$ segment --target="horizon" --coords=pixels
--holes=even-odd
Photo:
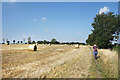
[[[2,32],[2,38],[8,38],[8,39],[12,44],[13,40],[20,41],[24,39],[25,38],[26,42],[28,39],[26,38],[31,37],[32,42],[33,41],[42,41],[44,40],[51,41],[52,38],[54,38],[58,41],[63,42],[74,42],[87,43],[85,42],[91,32],[91,29],[93,29],[91,25],[94,20],[94,18],[99,11],[99,13],[103,12],[107,13],[110,12],[114,12],[114,14],[118,14],[118,2],[76,2],[53,2],[36,2],[38,3],[32,2],[13,2],[15,3],[7,2],[3,2],[2,5],[2,15],[3,13],[2,20],[2,25],[3,23]]]

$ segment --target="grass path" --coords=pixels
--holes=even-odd
[[[90,72],[91,70],[92,74],[91,78],[118,78],[118,75],[117,70],[118,72],[117,68],[118,66],[117,65],[117,56],[116,52],[114,55],[114,50],[112,53],[112,50],[110,54],[107,50],[105,50],[101,52],[102,51],[98,49],[98,53],[99,57],[96,61],[94,58],[94,55],[91,60],[92,66],[90,68]],[[89,47],[89,48],[91,51],[92,53],[92,47]],[[113,58],[110,58],[113,54],[114,57]],[[112,61],[114,60],[116,61],[116,62]],[[113,59],[115,58],[116,58],[116,59]]]

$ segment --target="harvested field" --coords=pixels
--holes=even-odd
[[[118,68],[118,63],[117,65],[118,59],[118,55],[116,51],[113,52],[109,50],[98,50],[100,58],[99,58],[96,60],[95,61],[92,52],[92,47],[88,46],[80,46],[80,48],[76,49],[75,50],[74,45],[50,45],[52,46],[46,45],[38,45],[38,51],[29,51],[28,48],[28,44],[13,44],[9,45],[2,45],[2,50],[1,48],[2,54],[2,77],[5,78],[41,78],[47,77],[45,78],[101,78],[108,77],[117,78],[118,72],[117,74]],[[97,72],[99,74],[94,74]],[[107,67],[104,67],[105,66]],[[109,72],[110,71],[112,72]]]

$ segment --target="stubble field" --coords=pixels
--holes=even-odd
[[[82,45],[77,49],[74,48],[74,45],[50,45],[52,46],[40,44],[38,46],[38,50],[34,52],[35,51],[29,51],[28,48],[29,45],[27,44],[16,44],[4,45],[6,44],[2,45],[2,49],[0,49],[2,52],[2,77],[5,78],[103,78],[107,77],[112,78],[117,78],[118,76],[118,56],[117,51],[113,51],[106,49],[98,49],[98,59],[96,60],[94,60],[92,46]]]

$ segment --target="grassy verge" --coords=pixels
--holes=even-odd
[[[94,55],[91,61],[92,65],[92,67],[91,65],[89,69],[92,73],[90,76],[90,78],[104,78],[108,76],[104,73],[104,72],[100,63],[103,61],[99,59],[100,60],[95,60],[94,57]]]
[[[118,76],[120,79],[120,59],[118,59]],[[118,47],[118,58],[120,58],[120,44]]]
[[[112,49],[113,51],[118,50],[119,46],[117,45],[118,46],[114,46]]]
[[[99,60],[95,60],[94,57],[94,55],[92,55],[91,64],[93,65],[89,67],[89,76],[87,77],[92,78],[102,78],[106,77],[106,76],[101,67],[99,63],[97,63],[102,61],[98,59]],[[89,47],[91,51],[92,53],[92,47]]]
[[[107,52],[99,52],[99,56],[101,57],[96,60],[95,60],[93,55],[91,62],[92,66],[89,68],[91,72],[90,78],[117,78],[118,77],[117,68],[117,64],[116,63],[118,62],[114,62],[117,60],[114,61],[115,56],[114,58],[109,58],[109,57],[108,55],[107,57],[103,54]]]

